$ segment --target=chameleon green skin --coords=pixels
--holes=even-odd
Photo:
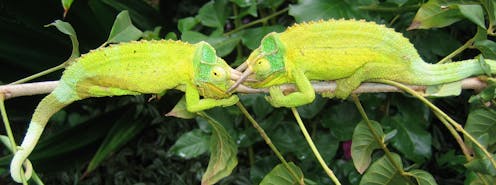
[[[412,44],[399,33],[390,28],[370,22],[350,20],[331,20],[298,24],[281,33],[270,33],[262,39],[260,47],[253,51],[247,60],[248,67],[244,74],[245,76],[252,72],[250,77],[260,81],[255,83],[245,83],[249,86],[258,88],[265,87],[270,87],[270,96],[266,98],[274,107],[294,107],[310,103],[315,99],[315,92],[311,85],[310,80],[320,80],[325,81],[336,80],[337,88],[334,93],[326,93],[324,96],[345,98],[364,81],[376,79],[385,79],[412,85],[433,85],[457,81],[470,76],[484,74],[478,60],[469,60],[444,64],[428,64],[423,61]],[[285,83],[294,83],[299,91],[285,95],[277,85]],[[492,69],[491,73],[496,73],[496,62],[492,60],[484,60]]]
[[[195,112],[218,106],[229,106],[235,104],[238,100],[237,96],[224,93],[233,84],[230,78],[230,66],[217,56],[215,50],[204,41],[193,45],[177,41],[144,41],[124,43],[94,50],[82,56],[66,69],[56,89],[42,100],[37,107],[34,113],[25,137],[19,149],[15,154],[10,166],[12,178],[17,182],[21,182],[21,165],[32,151],[41,135],[46,124],[51,116],[65,106],[75,101],[91,97],[148,94],[160,94],[169,89],[178,89],[185,92],[186,100],[186,107],[188,111]],[[204,96],[204,99],[200,99],[200,95]]]

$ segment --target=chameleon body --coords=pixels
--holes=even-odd
[[[234,70],[223,60],[216,56],[215,49],[203,41],[194,45],[176,41],[163,41],[144,41],[124,43],[94,50],[80,57],[65,70],[55,90],[44,98],[36,108],[23,141],[19,150],[15,154],[10,166],[12,178],[17,182],[21,182],[21,166],[35,146],[47,122],[51,116],[65,106],[75,101],[91,97],[148,94],[161,94],[170,89],[178,89],[185,92],[187,110],[193,112],[199,111],[217,106],[227,106],[235,104],[238,100],[237,96],[224,93],[234,82],[229,77]],[[205,97],[200,100],[200,95]]]
[[[345,98],[364,81],[376,79],[385,79],[412,85],[434,85],[457,81],[467,77],[484,73],[479,61],[475,59],[443,64],[429,64],[424,62],[408,39],[392,29],[371,22],[350,20],[330,20],[297,24],[280,33],[270,33],[263,38],[260,47],[254,50],[244,64],[246,70],[236,84],[238,84],[248,77],[259,81],[255,83],[246,83],[253,88],[270,87],[270,97],[266,98],[271,104],[277,107],[293,107],[303,105],[312,102],[315,97],[315,92],[311,85],[311,80],[322,81],[336,80],[337,86],[335,93],[327,93],[323,96]],[[298,91],[285,95],[276,84],[293,83],[297,86]],[[492,69],[491,73],[496,73],[496,61],[490,60],[484,60]]]

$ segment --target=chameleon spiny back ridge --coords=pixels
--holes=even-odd
[[[344,52],[334,52],[333,55],[355,55],[352,57],[362,56],[371,58],[370,54],[379,54],[390,57],[391,60],[396,60],[396,62],[416,62],[423,61],[412,44],[401,33],[397,32],[390,28],[372,22],[368,22],[364,20],[343,20],[345,19],[335,20],[333,19],[326,21],[321,20],[296,24],[290,27],[279,35],[282,43],[289,43],[284,46],[289,49],[292,48],[300,48],[304,53],[304,50],[339,50]],[[344,56],[335,56],[339,58]]]

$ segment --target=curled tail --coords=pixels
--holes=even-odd
[[[413,84],[418,85],[434,85],[452,82],[458,81],[471,76],[486,74],[483,68],[479,59],[470,59],[461,61],[443,64],[431,64],[420,62],[412,63],[412,73],[410,79],[406,79],[405,83]],[[486,59],[484,61],[489,65],[491,69],[490,74],[496,74],[496,60]]]
[[[59,111],[62,108],[76,100],[72,100],[64,102],[59,101],[53,91],[52,93],[43,98],[36,108],[23,141],[20,147],[14,156],[11,162],[10,169],[11,175],[14,181],[18,182],[22,182],[21,175],[21,171],[22,165],[27,158],[30,154],[36,145],[43,131],[45,126],[52,115]],[[29,175],[26,180],[30,178]]]

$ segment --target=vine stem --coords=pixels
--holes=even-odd
[[[463,45],[448,55],[438,62],[440,64],[448,62],[448,61],[463,51],[471,46],[472,46],[472,45],[474,41],[473,37],[472,39],[470,39]]]
[[[225,33],[224,35],[229,35],[240,31],[244,29],[260,23],[263,23],[269,20],[273,17],[277,16],[286,12],[289,11],[289,7],[285,8],[272,14],[257,20],[251,22],[240,26],[230,31]]]
[[[435,112],[434,113],[436,116],[445,126],[453,136],[459,145],[467,161],[470,161],[472,158],[470,154],[470,152],[466,145],[465,145],[463,140],[454,127],[443,117],[439,114],[440,113]]]
[[[472,142],[481,150],[491,163],[492,164],[495,169],[496,167],[496,161],[493,159],[492,154],[489,153],[474,137],[464,130],[462,126],[437,107],[424,97],[420,95],[416,92],[410,89],[404,85],[400,83],[389,80],[379,79],[375,80],[372,80],[375,82],[387,84],[395,86],[399,88],[417,98],[429,107],[434,112],[440,116],[453,126],[456,130],[460,132]]]
[[[241,111],[245,116],[252,124],[253,126],[259,133],[266,143],[271,149],[279,159],[287,170],[289,171],[292,177],[302,185],[304,184],[303,179],[300,179],[296,173],[292,169],[279,151],[268,136],[263,129],[258,123],[250,114],[247,110],[242,104],[239,100],[236,104]]]
[[[37,78],[53,72],[61,69],[65,68],[67,64],[67,62],[65,62],[56,66],[43,71],[30,76],[24,78],[11,83],[9,85],[19,84],[27,82]]]
[[[326,173],[336,185],[341,185],[341,184],[338,179],[333,172],[327,165],[323,159],[321,155],[316,147],[309,134],[304,124],[301,119],[297,110],[295,107],[291,107],[291,111],[292,111],[301,130],[306,140],[315,156],[322,167]]]
[[[10,126],[4,103],[4,96],[1,92],[0,94],[0,111],[6,132],[9,139],[13,154],[15,154],[17,151],[17,145],[14,138],[12,130]],[[24,175],[24,171],[21,167],[21,175],[22,183],[25,185],[27,185],[27,182]]]
[[[356,94],[352,94],[352,98],[358,110],[366,124],[373,136],[376,141],[384,152],[389,161],[395,167],[397,171],[399,171],[403,178],[404,177],[408,182],[409,180],[405,176],[406,174],[403,168],[398,164],[394,162],[394,159],[392,154],[387,147],[384,142],[383,137],[378,134],[373,127],[363,107],[360,102],[359,98]]]

